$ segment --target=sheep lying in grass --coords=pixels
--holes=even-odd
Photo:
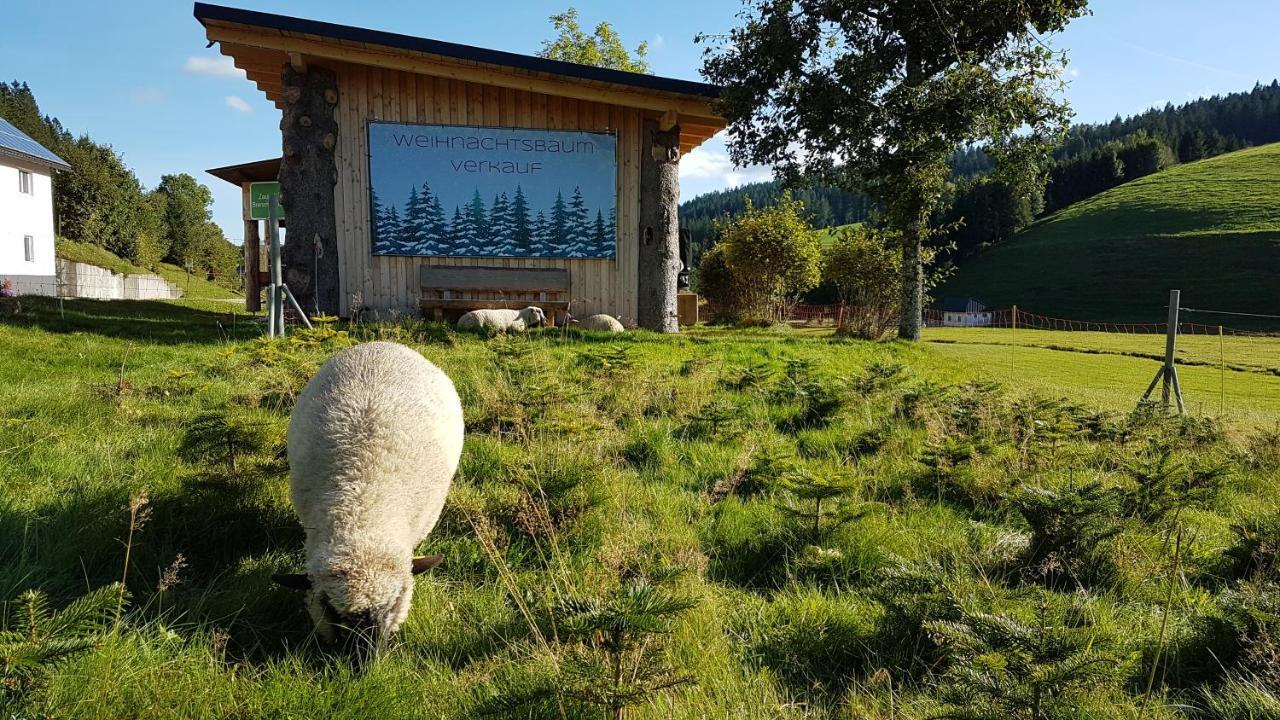
[[[618,333],[623,332],[625,329],[621,322],[612,316],[605,314],[595,314],[576,321],[578,328],[585,330]]]
[[[522,332],[529,328],[537,327],[546,324],[546,318],[542,308],[531,306],[518,311],[507,309],[484,309],[467,312],[458,320],[457,327],[461,330],[478,330],[491,333]]]
[[[415,576],[439,563],[441,557],[414,557],[415,546],[434,529],[458,464],[463,443],[464,423],[460,400],[449,377],[418,353],[394,342],[373,342],[346,349],[328,360],[301,393],[291,417],[287,437],[292,502],[305,530],[306,575],[274,575],[282,586],[308,590],[307,607],[321,637],[331,641],[356,637],[375,639],[396,633],[409,613]]]

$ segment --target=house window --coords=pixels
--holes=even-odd
[[[35,257],[34,238],[30,235],[24,235],[24,253],[26,262],[35,262]]]
[[[19,170],[19,189],[20,193],[28,195],[34,195],[34,187],[32,173],[24,170]]]

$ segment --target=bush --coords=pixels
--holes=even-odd
[[[823,281],[833,286],[842,305],[846,306],[838,332],[874,341],[882,338],[897,325],[900,294],[901,251],[894,243],[896,238],[884,232],[862,226],[843,228],[823,251]]]
[[[717,225],[718,244],[704,255],[699,270],[699,290],[710,300],[721,306],[731,317],[753,324],[783,321],[802,293],[816,286],[820,278],[821,246],[816,234],[804,219],[802,203],[785,195],[775,206],[757,210],[748,203],[744,215]]]

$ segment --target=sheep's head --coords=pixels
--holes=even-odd
[[[407,617],[411,604],[414,583],[413,576],[430,569],[442,561],[440,556],[418,557],[406,564],[402,558],[381,548],[362,548],[324,558],[320,563],[314,563],[307,575],[274,575],[273,580],[285,587],[307,591],[307,608],[321,637],[330,642],[349,647],[375,645],[396,633]]]
[[[540,307],[530,306],[520,311],[519,316],[525,323],[528,328],[544,326],[546,323],[546,317],[544,312]]]

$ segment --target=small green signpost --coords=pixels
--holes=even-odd
[[[269,199],[271,195],[279,195],[280,187],[278,182],[250,182],[250,220],[269,220]],[[280,215],[278,219],[283,219],[283,208],[277,208]]]

